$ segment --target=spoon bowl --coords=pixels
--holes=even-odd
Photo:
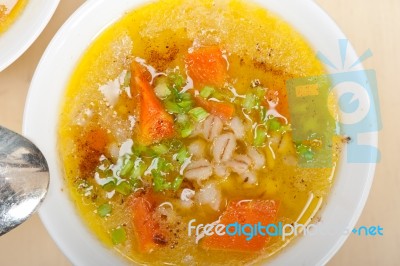
[[[49,172],[46,160],[41,152],[31,141],[16,133],[0,126],[0,236],[6,233],[19,225],[28,219],[36,210],[44,198],[47,192],[49,184]]]

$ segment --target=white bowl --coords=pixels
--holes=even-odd
[[[58,5],[60,0],[29,0],[27,4],[15,21],[4,33],[0,35],[0,72],[6,68],[16,60],[30,47],[47,25],[54,13]]]
[[[101,31],[117,20],[126,12],[145,2],[144,0],[124,0],[118,1],[90,0],[75,12],[59,31],[48,47],[39,64],[32,81],[26,104],[23,129],[24,134],[38,145],[47,158],[51,174],[50,190],[40,212],[40,216],[47,229],[64,254],[76,265],[119,265],[127,263],[111,250],[103,246],[89,230],[77,213],[67,192],[61,190],[64,186],[57,155],[56,140],[56,130],[61,99],[74,68],[86,49]],[[332,192],[325,207],[320,214],[321,218],[319,228],[324,231],[352,229],[359,217],[366,201],[373,178],[375,168],[375,164],[349,164],[344,156],[341,161]],[[332,20],[313,1],[307,0],[300,1],[282,0],[256,0],[259,4],[278,14],[304,35],[315,49],[324,53],[328,58],[335,59],[334,63],[340,63],[340,53],[338,49],[338,39],[345,39],[344,35]],[[323,265],[337,252],[348,236],[343,234],[322,235],[301,237],[267,262],[275,265]],[[377,135],[370,134],[363,139],[364,144],[377,146]],[[347,59],[353,63],[357,58],[353,49],[348,46]]]

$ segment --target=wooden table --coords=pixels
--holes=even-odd
[[[370,48],[374,52],[374,56],[365,63],[365,67],[376,70],[378,77],[380,99],[384,128],[380,135],[380,149],[383,155],[382,161],[378,165],[374,184],[368,201],[358,226],[364,225],[368,226],[379,225],[384,228],[384,237],[364,237],[350,236],[346,243],[329,264],[334,265],[400,265],[400,230],[396,228],[400,221],[400,143],[399,139],[400,123],[396,115],[400,113],[400,97],[396,95],[400,85],[400,56],[399,52],[400,40],[400,0],[316,0],[320,5],[332,16],[347,35],[359,54]],[[24,55],[7,69],[0,73],[0,124],[20,133],[25,100],[29,85],[36,66],[47,45],[58,29],[64,22],[84,1],[80,0],[61,0],[60,5],[50,23],[38,39]],[[0,238],[0,265],[71,265],[54,243],[43,226],[38,216],[36,215],[26,223],[4,236]]]

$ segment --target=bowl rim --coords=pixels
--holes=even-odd
[[[0,35],[0,50],[6,50],[6,52],[0,54],[0,73],[4,70],[18,59],[34,42],[39,36],[45,28],[54,14],[59,4],[60,0],[38,0],[33,1],[29,0],[24,8],[19,15],[8,29]],[[23,35],[23,38],[19,37]]]
[[[66,82],[70,78],[70,73],[85,50],[77,51],[72,55],[62,55],[56,52],[77,40],[90,44],[102,31],[121,17],[127,11],[148,2],[147,0],[125,1],[114,4],[113,8],[119,9],[119,17],[111,16],[103,18],[103,22],[96,22],[96,32],[89,32],[90,36],[86,36],[84,41],[80,40],[88,30],[79,26],[82,21],[89,21],[93,16],[93,11],[100,11],[111,4],[104,0],[88,0],[67,20],[54,37],[42,57],[35,72],[27,97],[23,121],[23,134],[35,142],[49,160],[50,171],[54,176],[51,181],[48,195],[39,212],[42,221],[54,240],[67,257],[75,264],[90,264],[97,263],[101,265],[127,263],[121,257],[115,256],[115,252],[108,249],[89,232],[84,223],[79,217],[73,217],[74,225],[79,227],[70,229],[84,236],[74,238],[72,234],[68,236],[59,234],[64,227],[57,224],[61,221],[58,206],[51,202],[57,199],[57,192],[62,187],[61,176],[56,157],[54,138],[56,123],[55,114],[49,115],[48,110],[59,111],[60,92],[55,96],[56,101],[47,106],[43,106],[42,99],[39,95],[44,86],[50,87],[52,85],[44,82],[48,77],[47,72],[55,62],[55,57],[64,60],[67,66],[61,80],[62,87],[58,84],[60,91],[64,91]],[[343,214],[338,218],[341,228],[353,228],[360,216],[366,202],[372,184],[375,171],[375,164],[355,165],[350,169],[359,175],[354,179],[345,179],[345,173],[350,167],[342,156],[335,182],[326,205],[320,213],[324,220],[322,226],[337,218],[333,213]],[[272,0],[252,0],[267,8],[285,20],[305,37],[314,49],[317,42],[324,38],[331,39],[333,35],[338,39],[346,37],[332,19],[313,0],[305,0],[294,3],[289,0],[276,1]],[[290,263],[309,265],[323,265],[328,262],[343,244],[349,235],[316,237],[304,236],[265,262],[274,265],[286,265]],[[303,27],[310,28],[309,24],[316,21],[320,23],[316,27],[326,27],[329,31],[314,41]],[[104,255],[98,258],[88,258],[88,252],[82,252],[75,244],[78,239],[90,247],[88,251],[95,255],[100,249]],[[301,9],[305,23],[291,24],[292,17],[296,15]],[[378,134],[372,134],[367,138],[367,143],[378,148]],[[349,44],[348,51],[348,58],[357,59],[354,49]],[[73,205],[69,200],[69,196],[64,192],[63,198],[64,204]],[[71,213],[75,211],[71,206],[61,205]],[[72,29],[79,28],[84,32],[78,33]],[[50,98],[55,95],[46,88]],[[340,205],[346,206],[345,210],[340,210]],[[42,128],[48,131],[44,137]],[[286,6],[286,11],[282,12],[281,7]],[[333,197],[336,204],[331,203]],[[364,70],[361,65],[358,70]],[[51,142],[50,149],[48,144],[49,140]],[[354,186],[355,181],[359,186]],[[352,195],[358,195],[353,197],[347,198]],[[308,246],[309,250],[303,250]],[[315,249],[311,252],[310,247]],[[333,51],[326,51],[328,54]],[[52,126],[48,125],[49,120]],[[354,191],[349,191],[350,187]]]

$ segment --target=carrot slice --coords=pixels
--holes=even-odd
[[[136,237],[139,243],[139,248],[140,252],[145,253],[151,253],[154,249],[167,243],[166,237],[164,232],[160,228],[159,224],[154,220],[153,215],[155,204],[152,198],[148,194],[144,196],[136,197],[131,200],[132,222]]]
[[[249,201],[236,201],[230,202],[227,208],[220,218],[220,223],[225,225],[237,223],[241,225],[247,224],[254,225],[260,222],[264,227],[274,222],[277,214],[279,204],[273,200],[251,200]],[[256,233],[251,240],[245,240],[248,236],[241,234],[242,235],[237,234],[233,236],[226,234],[221,236],[214,234],[204,239],[201,243],[203,248],[215,250],[227,250],[245,252],[254,252],[259,251],[264,248],[265,245],[269,239],[268,235],[264,236]],[[231,233],[234,230],[228,229]]]
[[[205,109],[205,110],[214,115],[219,117],[224,120],[229,120],[233,117],[235,110],[234,106],[233,105],[229,103],[212,101],[204,99],[200,97],[195,97],[196,104],[201,107]]]
[[[217,46],[209,46],[200,48],[187,55],[186,59],[186,63],[189,75],[193,80],[196,85],[211,85],[219,87],[223,86],[226,80],[227,74],[227,63],[223,56],[221,49]]]
[[[166,112],[161,102],[156,95],[150,84],[150,74],[143,66],[136,62],[133,62],[131,66],[132,77],[131,80],[131,89],[132,95],[136,96],[139,108],[139,121],[138,140],[144,145],[149,145],[174,136],[174,124],[173,117]]]

